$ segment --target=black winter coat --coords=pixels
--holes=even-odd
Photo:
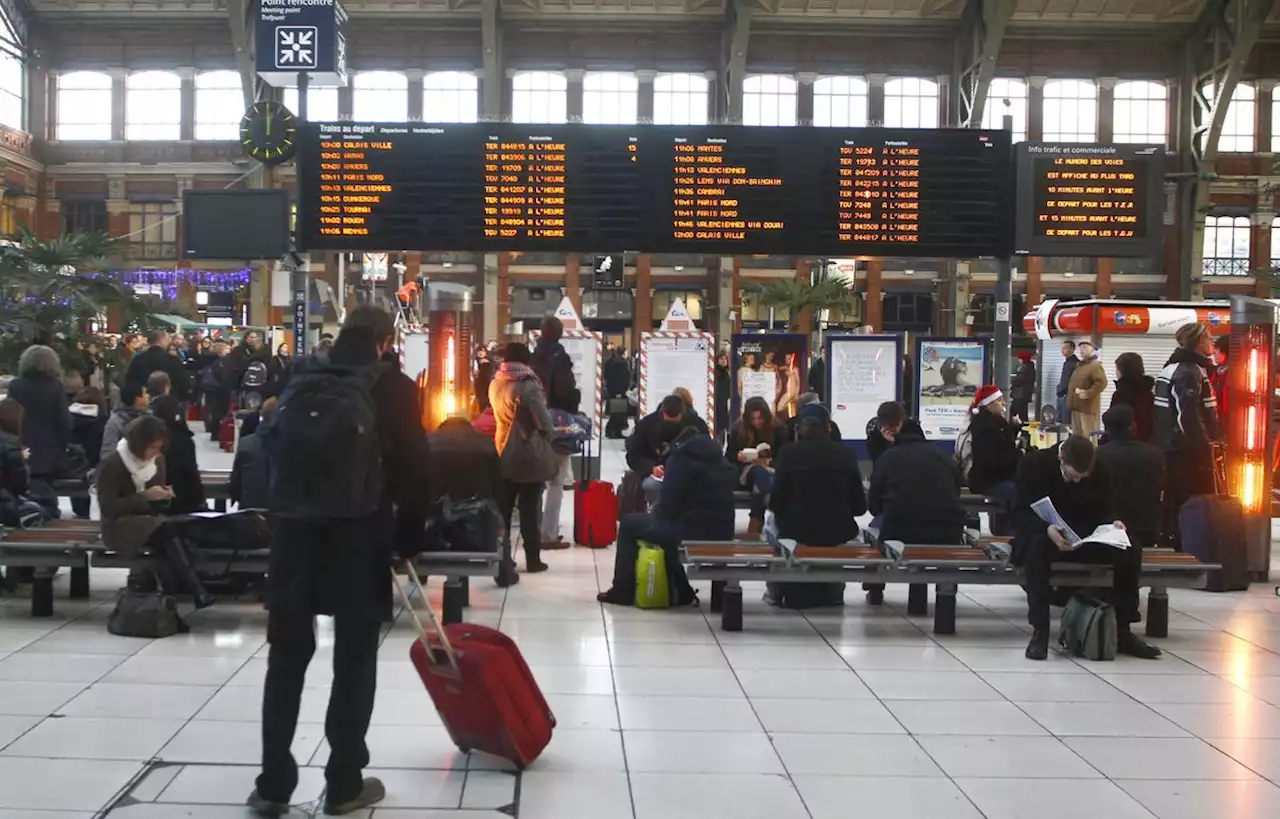
[[[657,521],[661,534],[660,541],[693,539],[730,540],[734,537],[735,512],[733,494],[737,486],[737,471],[723,461],[718,446],[709,436],[700,434],[686,440],[672,450],[668,458],[657,511]]]
[[[166,511],[170,514],[186,514],[207,509],[198,465],[193,433],[187,424],[185,417],[179,412],[176,400],[171,397],[159,398],[152,405],[152,412],[165,423],[169,437],[164,453],[168,485],[173,489],[174,497]]]
[[[664,463],[668,456],[671,445],[686,425],[691,424],[688,414],[682,422],[669,422],[664,420],[660,408],[638,420],[634,430],[626,441],[626,461],[629,469],[644,476],[650,475],[655,467]],[[701,431],[706,432],[706,424],[695,416]]]
[[[1154,433],[1155,415],[1155,399],[1154,394],[1155,380],[1149,376],[1139,378],[1122,377],[1115,382],[1115,389],[1111,398],[1111,407],[1124,403],[1130,406],[1134,413],[1134,421],[1135,434],[1138,441],[1150,442]]]
[[[1013,547],[1013,559],[1019,566],[1029,545],[1040,539],[1047,538],[1048,525],[1032,510],[1030,505],[1048,496],[1064,521],[1081,537],[1088,537],[1099,525],[1115,522],[1111,479],[1106,464],[1099,459],[1088,476],[1078,483],[1069,483],[1063,478],[1058,446],[1031,451],[1021,462],[1017,477],[1018,501],[1014,512],[1016,532]]]
[[[1002,482],[1015,480],[1021,455],[1015,442],[1020,428],[1003,418],[985,410],[981,410],[971,416],[970,422],[972,459],[968,477],[968,486],[971,491],[978,494],[986,494],[989,489]]]
[[[866,496],[857,459],[852,450],[840,443],[827,440],[805,440],[789,444],[775,463],[775,481],[768,508],[775,513],[780,537],[796,539],[801,545],[834,546],[856,539],[860,529],[855,518],[867,512]]]
[[[873,465],[877,463],[880,457],[892,447],[893,443],[887,440],[883,435],[877,423],[868,429],[867,442],[868,455]],[[909,418],[904,421],[902,433],[911,436],[925,437],[922,429],[916,420]]]
[[[903,427],[893,444],[875,463],[871,478],[868,504],[870,513],[883,516],[881,538],[885,540],[898,540],[908,544],[958,544],[962,543],[966,514],[960,503],[960,473],[955,461],[917,431]]]
[[[262,439],[256,434],[240,437],[237,444],[229,486],[229,499],[242,509],[269,509],[270,475],[270,467]]]
[[[1036,370],[1035,363],[1029,359],[1022,363],[1011,378],[1010,389],[1011,398],[1016,401],[1030,401],[1034,396],[1036,381]]]
[[[1166,468],[1164,455],[1157,447],[1141,441],[1130,435],[1113,436],[1098,449],[1097,458],[1105,467],[1110,479],[1115,517],[1124,522],[1137,542],[1144,546],[1154,546],[1160,542],[1163,517],[1162,492],[1166,484]]]
[[[826,363],[824,358],[815,358],[810,364],[807,381],[808,386],[810,391],[814,392],[819,396],[819,400],[825,402],[826,398]]]
[[[611,398],[624,396],[630,387],[631,377],[630,369],[625,359],[619,355],[614,354],[605,362],[603,375],[606,397]]]
[[[440,498],[447,495],[455,502],[470,497],[498,500],[502,492],[501,462],[492,437],[476,430],[464,418],[449,418],[430,437],[430,489],[428,498],[429,506],[433,507]]]
[[[542,383],[547,399],[548,409],[558,409],[573,413],[579,412],[580,392],[576,384],[572,362],[567,353],[559,342],[551,342],[545,339],[539,339],[532,354],[530,365]]]
[[[88,415],[75,412],[71,413],[71,442],[80,446],[83,450],[90,468],[96,467],[100,460],[103,438],[108,418],[101,407],[97,407],[98,415]],[[85,405],[76,405],[79,409]]]
[[[1207,358],[1191,350],[1177,349],[1157,378],[1154,402],[1156,409],[1154,442],[1166,451],[1184,450],[1207,459],[1211,442],[1224,440],[1217,415],[1217,402],[1207,374],[1213,365]]]
[[[25,458],[22,453],[22,445],[18,438],[10,433],[0,431],[0,520],[7,525],[17,525],[21,500],[27,495],[29,488],[29,475]]]
[[[127,382],[143,387],[152,373],[159,371],[166,373],[171,381],[171,394],[180,402],[188,401],[191,393],[190,377],[183,361],[162,348],[153,346],[139,352],[131,359],[126,374]]]
[[[37,477],[54,477],[60,474],[67,465],[67,447],[71,440],[71,420],[65,387],[61,379],[39,373],[27,373],[9,382],[8,395],[22,405],[24,413],[21,441],[30,451],[30,458],[27,463],[31,475]]]
[[[273,535],[268,579],[271,616],[308,617],[318,613],[345,615],[373,620],[386,620],[391,616],[392,592],[388,570],[392,552],[408,558],[423,549],[429,490],[429,445],[420,425],[421,411],[415,382],[402,373],[387,367],[370,390],[377,418],[377,427],[385,474],[383,507],[369,518],[346,521],[279,520]],[[353,356],[340,356],[337,346],[329,359],[334,366],[360,367],[373,365],[378,359],[373,350]]]

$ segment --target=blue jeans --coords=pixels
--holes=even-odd
[[[768,496],[772,492],[774,481],[774,472],[770,469],[759,464],[749,467],[741,481],[741,485],[751,492],[749,513],[750,517],[764,519]]]

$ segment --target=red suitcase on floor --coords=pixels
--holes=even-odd
[[[234,412],[230,413],[220,421],[218,429],[218,442],[221,449],[226,452],[234,452],[236,440],[236,424]]]
[[[536,760],[550,740],[556,720],[518,648],[507,635],[487,627],[465,622],[441,628],[426,600],[425,592],[410,560],[405,562],[407,574],[427,610],[431,631],[427,631],[399,581],[392,578],[421,636],[410,648],[410,656],[451,737],[461,752],[481,751],[509,761],[522,769]]]
[[[575,543],[593,548],[603,548],[612,544],[617,538],[618,501],[612,482],[582,480],[574,483],[574,535]]]

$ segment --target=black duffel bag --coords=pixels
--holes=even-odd
[[[426,536],[427,551],[479,552],[489,552],[497,550],[502,538],[503,521],[496,503],[492,499],[469,497],[455,502],[447,495],[440,498],[434,506],[427,525]]]

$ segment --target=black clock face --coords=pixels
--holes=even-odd
[[[280,164],[292,158],[296,150],[297,128],[297,118],[281,103],[264,101],[256,103],[247,110],[240,123],[240,140],[247,155],[267,165]]]

